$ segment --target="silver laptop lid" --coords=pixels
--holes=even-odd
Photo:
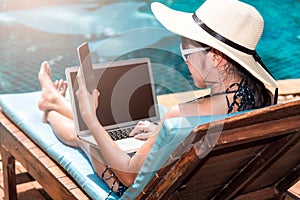
[[[98,100],[99,104],[97,110],[97,117],[101,124],[107,129],[113,129],[135,125],[139,120],[159,121],[159,114],[150,60],[149,58],[137,58],[137,59],[121,61],[117,61],[109,63],[95,64],[93,66],[96,79],[98,82],[97,88],[100,93]],[[69,87],[75,125],[76,130],[78,134],[88,133],[88,130],[81,117],[76,96],[77,87],[76,78],[78,67],[71,67],[66,69],[66,75]]]

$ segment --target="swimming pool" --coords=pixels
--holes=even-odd
[[[157,89],[157,94],[190,90],[193,84],[184,63],[178,54],[178,48],[179,38],[170,33],[161,27],[154,18],[149,7],[149,1],[143,0],[116,0],[112,1],[78,0],[47,1],[43,0],[32,1],[22,0],[6,0],[0,2],[0,52],[1,56],[0,63],[0,93],[11,93],[35,91],[40,89],[36,75],[37,75],[41,61],[48,60],[52,67],[53,79],[64,78],[65,67],[79,65],[75,48],[84,41],[88,41],[92,50],[93,62],[103,62],[112,58],[120,59],[149,56],[154,63],[153,69],[155,81],[165,82]],[[265,31],[257,48],[258,52],[276,79],[300,78],[300,61],[299,56],[300,48],[300,2],[293,0],[282,1],[276,0],[272,1],[244,0],[256,7],[265,19]],[[191,12],[204,1],[163,0],[162,2],[176,9]]]

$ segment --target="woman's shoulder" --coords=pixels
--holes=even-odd
[[[184,103],[176,105],[170,108],[168,112],[166,113],[165,118],[171,118],[187,116],[194,116],[211,115],[212,111],[212,104],[211,100],[205,99],[205,100],[189,102],[190,103]]]

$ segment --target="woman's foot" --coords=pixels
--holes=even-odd
[[[46,61],[41,64],[40,72],[39,70],[38,76],[42,90],[41,98],[40,99],[38,103],[38,105],[39,109],[45,112],[43,118],[43,122],[47,122],[47,113],[52,110],[55,110],[59,109],[60,103],[64,97],[66,92],[67,86],[66,82],[62,80],[57,81],[53,83],[51,79],[51,69],[48,63]]]
[[[57,79],[54,83],[53,82],[54,86],[59,93],[63,96],[65,97],[67,88],[67,82],[62,79],[58,80]]]
[[[64,97],[67,89],[67,82],[61,79],[54,82],[52,82],[51,77],[51,69],[47,61],[44,61],[41,65],[41,67],[38,76],[42,89],[46,86],[48,85],[49,86],[53,85],[56,90]]]

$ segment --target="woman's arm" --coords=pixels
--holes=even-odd
[[[157,134],[160,127],[155,131],[156,133],[146,141],[144,145],[139,149],[133,157],[130,157],[128,154],[121,150],[111,138],[104,128],[99,122],[96,116],[96,109],[98,105],[98,98],[99,94],[97,90],[94,90],[92,94],[88,92],[84,84],[79,70],[77,77],[77,80],[79,88],[76,94],[78,99],[80,111],[83,119],[89,129],[93,135],[100,149],[102,155],[105,160],[107,166],[111,167],[119,179],[122,183],[128,186],[132,184],[136,176],[143,164],[155,140]]]

